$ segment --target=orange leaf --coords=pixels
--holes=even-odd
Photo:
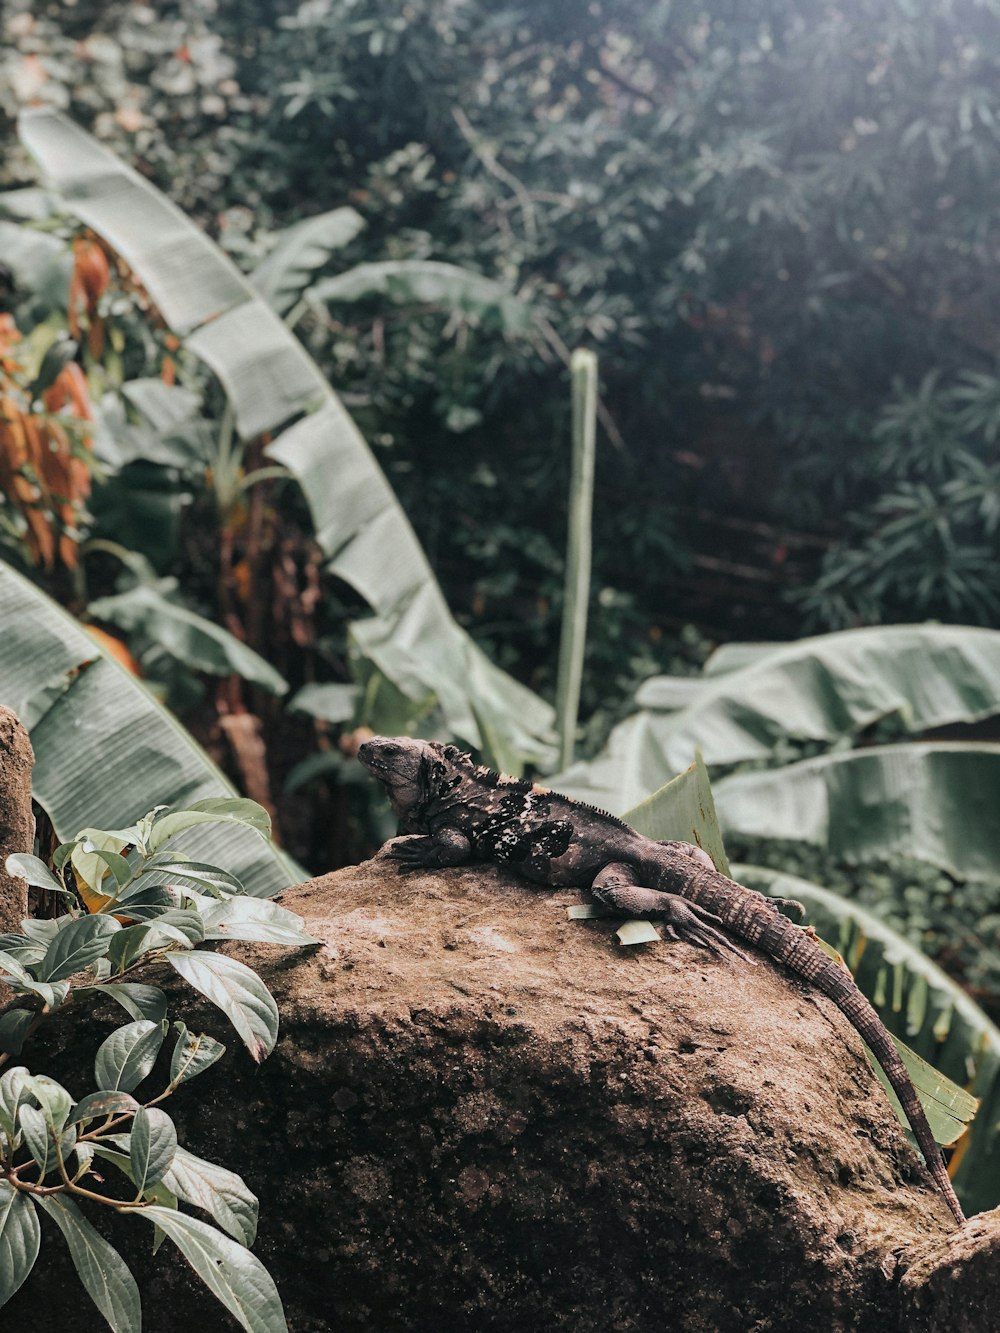
[[[106,653],[117,661],[136,677],[141,679],[141,671],[138,664],[122,641],[99,627],[87,624],[83,627],[91,637],[102,646]]]

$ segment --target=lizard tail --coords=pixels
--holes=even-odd
[[[718,914],[727,929],[817,988],[834,1002],[870,1048],[897,1096],[931,1174],[958,1223],[966,1221],[947,1171],[939,1148],[905,1066],[889,1034],[874,1008],[860,991],[848,972],[821,950],[807,932],[784,917],[760,895],[710,872],[690,878],[682,893]]]
[[[845,995],[839,977],[835,981],[842,987],[836,995],[833,986],[827,987],[818,978],[816,983],[838,1006],[866,1042],[885,1074],[897,1096],[923,1155],[928,1168],[958,1223],[963,1223],[966,1219],[947,1172],[943,1158],[906,1068],[895,1046],[873,1007],[855,985]],[[831,969],[844,976],[843,970],[832,960],[827,960]]]

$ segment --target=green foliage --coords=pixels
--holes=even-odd
[[[120,1256],[80,1210],[102,1206],[148,1220],[174,1244],[243,1328],[258,1333],[282,1333],[286,1325],[273,1281],[249,1249],[256,1235],[257,1201],[239,1176],[184,1150],[162,1102],[221,1058],[223,1045],[167,1016],[165,994],[155,986],[125,980],[136,968],[167,964],[223,1011],[258,1063],[274,1049],[278,1019],[274,1000],[259,975],[236,959],[197,950],[203,940],[246,938],[301,946],[316,942],[303,932],[303,919],[271,902],[248,899],[234,874],[165,849],[186,829],[209,822],[238,823],[267,837],[270,821],[254,802],[226,798],[168,812],[161,806],[125,829],[87,831],[56,849],[51,869],[32,855],[10,856],[6,869],[69,900],[70,910],[51,921],[24,921],[24,934],[2,937],[0,979],[15,993],[0,1030],[0,1149],[6,1178],[0,1183],[0,1305],[9,1300],[31,1271],[39,1250],[38,1206],[50,1215],[63,1234],[82,1285],[115,1333],[137,1333],[142,1324],[138,1288]],[[85,1003],[94,996],[113,998],[134,1016],[104,1039],[93,1061],[95,1090],[78,1099],[52,1079],[10,1062],[40,1023],[68,1003]],[[174,1035],[166,1086],[137,1096],[171,1031]],[[95,1158],[111,1163],[132,1187],[123,1194],[94,1171]],[[213,1225],[178,1211],[179,1200],[210,1214]],[[71,993],[67,978],[80,978]]]
[[[870,730],[891,720],[903,733],[918,734],[947,724],[972,722],[1000,712],[1000,631],[929,624],[862,629],[811,638],[787,645],[764,645],[751,654],[722,651],[717,665],[710,658],[701,677],[691,681],[654,678],[644,683],[636,696],[640,709],[614,731],[604,752],[593,761],[574,766],[552,781],[561,789],[617,811],[637,802],[686,765],[695,749],[700,748],[710,769],[727,769],[742,764],[785,764],[806,754],[848,750],[870,739]],[[929,780],[933,765],[929,761],[916,777]],[[853,835],[849,828],[838,828],[836,836],[846,841]],[[988,745],[977,747],[987,762],[994,752]],[[812,818],[822,820],[823,808],[814,802]]]
[[[878,916],[802,878],[751,866],[736,866],[736,877],[753,888],[802,901],[807,910],[807,921],[842,954],[864,994],[868,995],[891,1034],[970,1091],[981,1103],[951,1177],[969,1213],[993,1208],[1000,1193],[1000,1030],[951,978]],[[929,1107],[922,1091],[920,1070],[916,1082],[940,1143],[950,1143],[961,1134],[963,1115],[955,1126],[949,1097],[942,1108],[939,1092]]]
[[[905,616],[995,625],[1000,609],[997,538],[1000,515],[1000,473],[995,462],[995,445],[1000,425],[1000,379],[992,371],[966,370],[949,386],[941,387],[937,370],[927,373],[914,393],[898,390],[873,427],[873,468],[880,480],[876,499],[851,514],[849,539],[839,542],[825,557],[817,581],[797,599],[809,623],[833,626]]]
[[[215,372],[228,398],[212,467],[220,507],[230,510],[243,490],[274,469],[242,474],[242,452],[233,439],[233,426],[245,443],[285,427],[266,451],[301,483],[330,572],[350,583],[371,605],[377,619],[358,625],[352,639],[414,703],[434,699],[450,731],[511,767],[544,752],[551,711],[527,690],[494,668],[452,619],[423,552],[357,428],[305,349],[255,290],[201,231],[184,222],[157,191],[66,119],[39,110],[22,116],[22,138],[63,192],[68,206],[128,261],[171,328],[186,336],[185,347]],[[237,673],[272,690],[282,688],[281,677],[222,633],[211,634],[202,621],[159,597],[161,590],[149,583],[92,604],[91,613],[134,631],[155,613],[164,649],[197,669]],[[399,295],[398,284],[406,281],[409,299],[439,299],[446,287],[455,303],[480,307],[491,301],[507,313],[502,288],[453,268],[381,273],[387,293]],[[290,243],[285,257],[278,255],[263,288],[278,296],[287,290],[294,253],[304,263],[302,247]],[[396,657],[381,650],[386,638],[407,640],[407,670],[396,670]],[[371,286],[372,274],[351,270],[363,283]]]
[[[619,810],[643,790],[654,790],[697,746],[721,777],[713,786],[722,831],[742,862],[736,878],[808,902],[817,928],[839,947],[890,1030],[916,1045],[918,1053],[962,1084],[972,1072],[985,1107],[971,1143],[962,1145],[958,1180],[970,1207],[994,1206],[1000,1185],[995,1159],[997,1035],[992,1021],[923,955],[934,957],[971,988],[992,1017],[1000,1011],[1000,851],[994,837],[1000,749],[989,742],[902,741],[946,725],[975,724],[1000,712],[997,690],[1000,633],[983,629],[929,625],[854,630],[783,645],[732,645],[707,660],[701,676],[649,680],[638,693],[642,709],[617,727],[602,754],[551,779],[555,788]],[[815,887],[816,882],[838,891],[843,900]],[[663,793],[681,790],[679,777]],[[656,823],[645,830],[667,837]],[[799,880],[813,881],[798,894]]]
[[[226,0],[207,10],[14,0],[6,7],[0,115],[38,99],[66,110],[193,212],[247,271],[297,250],[281,311],[307,286],[354,270],[359,299],[304,316],[299,328],[326,376],[343,391],[439,570],[450,603],[498,653],[543,681],[554,663],[561,583],[560,551],[535,538],[564,497],[568,460],[550,449],[565,431],[559,353],[544,363],[532,338],[512,343],[461,306],[388,305],[361,282],[371,265],[457,265],[530,305],[549,349],[598,344],[606,381],[606,414],[628,446],[600,459],[594,568],[609,607],[592,647],[591,707],[622,670],[618,630],[634,655],[659,651],[645,635],[693,618],[730,632],[742,622],[786,635],[796,623],[778,599],[796,585],[815,628],[927,616],[989,624],[997,608],[994,431],[997,279],[990,238],[999,192],[997,6],[969,0],[806,8],[789,0],[720,5],[611,0],[588,6],[414,0],[403,13],[392,0],[245,6]],[[49,217],[34,191],[21,205]]]
[[[723,825],[736,837],[808,841],[824,848],[833,858],[905,857],[937,866],[960,880],[996,878],[1000,864],[1000,841],[993,818],[1000,786],[1000,745],[985,743],[925,742],[878,746],[824,755],[770,771],[739,773],[720,780],[715,789]]]
[[[0,619],[6,627],[0,648],[0,694],[28,727],[37,758],[33,776],[34,796],[49,816],[58,836],[67,838],[86,825],[88,818],[108,823],[123,811],[133,817],[150,808],[195,798],[217,799],[220,792],[236,793],[207,756],[169,713],[159,706],[137,680],[108,657],[68,614],[9,566],[0,561]],[[295,875],[286,858],[245,821],[214,821],[210,832],[198,835],[199,854],[226,861],[251,893],[269,896],[292,883]],[[128,745],[106,743],[101,750],[99,776],[95,777],[94,736],[128,737]]]

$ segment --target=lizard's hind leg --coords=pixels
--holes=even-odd
[[[724,924],[716,914],[674,893],[657,890],[636,883],[636,872],[625,863],[611,863],[602,868],[591,884],[591,895],[600,903],[625,916],[663,921],[665,938],[680,939],[719,954],[727,950],[752,963],[756,962],[718,928]]]
[[[716,869],[715,865],[708,853],[703,849],[693,844],[675,840],[657,840],[659,845],[686,855],[707,868]],[[806,908],[800,901],[776,896],[749,889],[746,891],[757,893],[763,902],[777,909],[787,909],[797,915],[800,920],[806,917]]]

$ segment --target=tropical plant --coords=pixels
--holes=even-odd
[[[24,116],[22,135],[73,211],[109,244],[142,283],[160,316],[184,341],[184,348],[213,369],[227,396],[219,446],[211,466],[229,508],[242,491],[276,472],[267,468],[244,474],[241,459],[250,442],[284,427],[265,452],[299,481],[311,511],[316,537],[327,558],[327,571],[351,584],[377,613],[352,627],[353,653],[375,666],[420,712],[436,706],[446,728],[509,767],[518,768],[526,756],[543,754],[552,714],[544,703],[493,666],[453,619],[409,524],[357,428],[301,344],[229,260],[150,185],[67,120],[49,111]],[[302,269],[304,248],[334,244],[355,223],[341,215],[290,240],[285,256],[274,256],[259,282],[282,303],[294,288],[294,274]]]
[[[108,826],[121,818],[136,819],[149,809],[204,799],[236,799],[235,789],[171,714],[72,617],[24,577],[0,561],[0,618],[6,629],[0,641],[0,698],[20,716],[31,737],[37,758],[33,777],[34,799],[43,807],[59,839],[72,839],[89,821]],[[240,822],[220,821],[208,831],[198,831],[200,857],[225,862],[251,895],[269,897],[301,878],[291,860]]]
[[[728,645],[709,658],[700,677],[650,679],[637,694],[641,709],[615,728],[603,753],[552,778],[552,786],[619,812],[683,768],[696,748],[719,777],[712,783],[721,829],[744,863],[734,871],[739,879],[806,902],[810,921],[844,953],[888,1027],[985,1102],[982,1118],[954,1155],[956,1179],[970,1208],[994,1206],[1000,1194],[995,1108],[1000,1091],[1000,1034],[987,1016],[920,951],[929,946],[960,979],[974,982],[981,1000],[995,1013],[1000,1001],[1000,852],[993,815],[1000,781],[1000,747],[988,741],[921,740],[942,727],[968,727],[1000,713],[1000,632],[979,628],[917,625],[853,630],[782,645]],[[865,907],[803,882],[803,874],[863,899]]]
[[[875,726],[892,719],[898,734],[920,735],[951,724],[975,722],[1000,712],[1000,631],[967,627],[913,625],[851,630],[785,644],[725,646],[707,660],[701,676],[681,680],[653,677],[641,686],[635,699],[640,708],[611,735],[606,750],[594,760],[575,765],[553,780],[570,792],[621,812],[685,767],[698,747],[711,771],[727,772],[739,765],[785,765],[816,753],[820,773],[840,767],[847,773],[878,764],[878,749],[866,744]],[[888,785],[882,793],[909,807],[911,772],[901,773],[898,790],[893,793],[890,764],[879,768]],[[725,795],[736,777],[717,780],[716,793],[724,832],[727,827],[727,803],[736,816],[739,800]],[[801,835],[791,815],[782,822],[789,837],[820,835],[820,822]],[[980,745],[964,752],[991,760],[993,747]],[[932,764],[921,766],[915,778],[929,780]],[[798,782],[798,770],[790,770],[789,787]]]
[[[138,1333],[142,1322],[138,1287],[125,1262],[88,1219],[87,1213],[104,1207],[151,1224],[156,1244],[168,1237],[240,1325],[252,1333],[282,1333],[286,1326],[275,1284],[249,1248],[256,1234],[258,1202],[239,1176],[180,1147],[172,1119],[160,1104],[222,1057],[226,1048],[211,1036],[191,1032],[182,1019],[169,1020],[166,993],[148,982],[151,967],[165,964],[225,1013],[255,1061],[261,1062],[273,1050],[278,1030],[277,1006],[261,977],[238,959],[197,948],[204,942],[243,939],[297,946],[313,944],[301,918],[273,903],[250,897],[234,873],[182,855],[174,840],[185,831],[216,823],[242,826],[251,837],[269,837],[267,812],[248,800],[216,798],[181,809],[155,809],[124,829],[86,829],[56,849],[52,868],[27,853],[8,857],[7,870],[60,899],[67,909],[54,919],[25,919],[22,933],[0,937],[0,979],[14,995],[0,1021],[0,1146],[4,1168],[0,1189],[0,1305],[5,1304],[28,1277],[39,1254],[39,1208],[62,1232],[81,1282],[108,1324],[119,1333]],[[94,1057],[95,1090],[78,1098],[50,1076],[12,1062],[42,1023],[71,1003],[76,1006],[104,997],[122,1007],[130,1018],[104,1039]],[[150,1074],[171,1027],[176,1031],[165,1086],[134,1096]],[[106,1161],[120,1174],[110,1184],[95,1168]],[[180,1210],[181,1202],[209,1212],[211,1223]],[[130,977],[141,966],[143,981]]]
[[[1000,1031],[959,986],[915,946],[878,916],[804,879],[751,865],[729,865],[707,770],[699,754],[691,766],[625,814],[631,824],[651,838],[688,840],[708,852],[718,870],[759,891],[804,903],[807,921],[848,967],[890,1031],[903,1058],[939,1144],[955,1147],[949,1170],[968,1212],[992,1208],[1000,1195],[1000,1131],[996,1109],[1000,1102]],[[627,921],[616,930],[623,946],[658,942],[661,936],[651,922]],[[873,1069],[883,1083],[900,1123],[906,1128],[906,1118],[876,1061],[870,1057]],[[600,909],[586,906],[567,909],[572,919],[604,915]]]
[[[792,633],[803,604],[816,628],[929,616],[991,624],[997,599],[991,418],[996,396],[996,271],[989,239],[998,193],[997,6],[977,0],[823,8],[776,0],[720,5],[614,0],[568,12],[562,0],[507,6],[475,0],[357,0],[349,5],[220,2],[208,10],[136,7],[121,0],[10,0],[4,13],[0,116],[38,100],[63,108],[154,179],[249,269],[284,226],[348,200],[367,218],[365,248],[346,251],[352,268],[375,252],[386,266],[425,261],[469,268],[532,300],[565,346],[598,345],[610,409],[629,448],[600,459],[594,559],[603,615],[595,626],[585,701],[592,710],[615,691],[609,682],[666,664],[677,628],[692,619],[714,635]],[[551,675],[559,624],[560,548],[539,537],[566,492],[567,460],[551,448],[566,433],[560,366],[544,367],[530,343],[471,337],[464,318],[348,293],[302,330],[325,373],[345,395],[433,559],[451,605],[527,679]],[[9,154],[10,179],[25,179],[24,158]]]

